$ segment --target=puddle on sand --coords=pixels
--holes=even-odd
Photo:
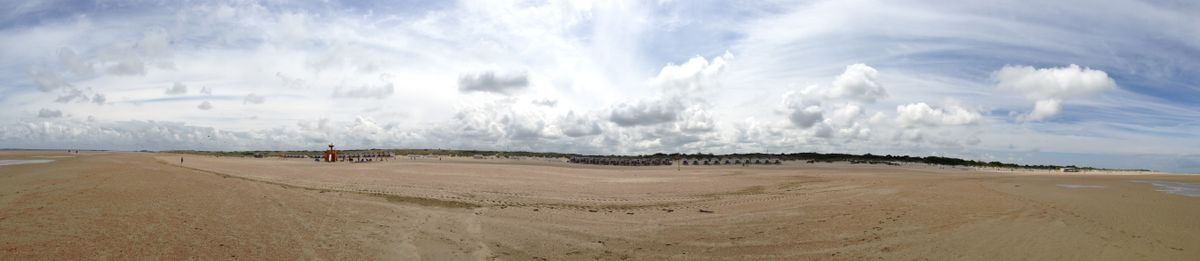
[[[29,164],[48,163],[53,161],[55,160],[4,160],[0,159],[0,166],[8,165]]]
[[[1166,181],[1140,180],[1130,181],[1132,182],[1150,184],[1154,186],[1155,190],[1163,192],[1191,197],[1200,197],[1200,183],[1190,183]]]
[[[1093,185],[1073,184],[1057,184],[1057,186],[1070,189],[1089,188],[1104,188],[1107,186],[1097,185]]]

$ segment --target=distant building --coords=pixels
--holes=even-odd
[[[1079,172],[1079,169],[1074,167],[1065,167],[1060,169],[1063,172]]]

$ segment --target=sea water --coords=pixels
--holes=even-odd
[[[1140,180],[1136,180],[1131,182],[1150,184],[1154,186],[1156,191],[1167,192],[1165,193],[1176,194],[1191,197],[1200,197],[1200,184],[1196,183],[1190,183],[1166,181]]]
[[[1093,185],[1073,184],[1057,184],[1057,186],[1070,189],[1089,188],[1105,188],[1105,186],[1099,185]]]
[[[47,163],[55,161],[53,160],[40,160],[42,159],[36,160],[8,160],[0,159],[0,166],[11,165],[26,164],[30,164]]]

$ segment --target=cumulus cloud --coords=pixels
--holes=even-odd
[[[459,76],[458,83],[459,91],[464,93],[475,92],[487,92],[499,94],[508,95],[525,88],[529,85],[528,74],[524,72],[506,73],[498,74],[492,71],[470,74],[464,74]]]
[[[830,124],[842,126],[851,126],[859,116],[865,112],[861,104],[870,104],[887,97],[887,93],[883,86],[878,80],[878,70],[864,64],[851,64],[828,85],[812,85],[796,90],[784,92],[782,106],[787,115],[788,119],[794,126],[806,129],[828,120]],[[832,127],[822,125],[820,129],[814,130],[814,135],[821,137],[831,137],[833,132]],[[831,115],[827,119],[824,114],[826,109],[832,109]]]
[[[840,75],[836,77],[830,85],[811,85],[801,89],[800,94],[802,94],[805,102],[810,103],[819,103],[822,101],[838,101],[864,103],[873,103],[879,100],[887,97],[887,93],[882,84],[878,83],[878,71],[872,67],[862,64],[853,64],[846,67],[845,71]]]
[[[515,99],[506,99],[477,105],[469,105],[458,109],[454,116],[455,121],[447,126],[442,126],[445,130],[438,135],[450,135],[446,139],[456,143],[473,143],[481,141],[487,141],[497,143],[506,143],[516,140],[525,141],[546,140],[555,138],[557,134],[551,123],[550,117],[541,111],[517,106]]]
[[[106,95],[97,93],[93,96],[92,101],[98,105],[104,105],[107,101]]]
[[[548,99],[540,99],[531,101],[532,104],[540,106],[549,107],[556,107],[558,103],[558,101],[557,100],[546,98]]]
[[[86,102],[90,101],[88,95],[82,90],[73,87],[69,87],[64,89],[62,94],[57,98],[56,97],[55,102],[68,103],[73,101],[82,102]]]
[[[829,138],[833,137],[833,129],[829,126],[824,124],[820,124],[813,128],[813,135],[814,137],[825,138]]]
[[[43,108],[38,111],[37,117],[42,118],[58,118],[63,116],[62,112],[58,110],[54,110]]]
[[[211,110],[213,107],[209,101],[204,101],[198,105],[197,108],[201,110]]]
[[[848,66],[843,73],[836,78],[832,84],[832,88],[828,90],[827,96],[835,99],[844,99],[867,103],[872,103],[880,99],[887,97],[887,93],[881,84],[877,82],[878,74],[878,70],[863,64],[854,64]]]
[[[809,128],[822,121],[823,120],[822,109],[818,106],[807,106],[802,108],[794,108],[788,115],[789,121],[794,125],[801,128]]]
[[[713,131],[715,127],[715,122],[712,115],[701,106],[699,105],[693,105],[684,110],[679,116],[679,120],[676,124],[679,131],[686,133],[700,133]]]
[[[982,116],[978,113],[958,106],[947,106],[943,108],[934,108],[923,102],[904,105],[901,105],[896,108],[897,116],[896,122],[901,126],[905,127],[924,126],[940,126],[976,124]]]
[[[172,86],[167,88],[164,93],[167,95],[182,95],[187,93],[187,86],[180,82],[175,82]]]
[[[266,148],[271,146],[269,142],[256,139],[245,133],[229,132],[207,127],[190,126],[180,123],[153,121],[91,122],[62,118],[58,119],[45,119],[29,122],[19,122],[0,125],[0,142],[6,146],[41,148],[66,147],[85,148],[102,148],[128,150],[149,149],[222,149],[231,145],[246,148],[261,147]]]
[[[671,93],[689,93],[711,89],[717,84],[718,76],[727,70],[728,62],[734,58],[733,54],[727,52],[721,56],[714,57],[711,62],[703,57],[699,56],[693,57],[683,64],[679,65],[671,64],[664,66],[656,77],[652,80],[653,84],[659,86],[665,91]]]
[[[1031,66],[1006,66],[992,73],[991,77],[999,89],[1014,91],[1020,93],[1030,100],[1035,100],[1034,110],[1028,114],[1017,116],[1021,121],[1036,121],[1043,120],[1058,114],[1061,110],[1061,102],[1067,99],[1087,97],[1096,95],[1102,92],[1117,88],[1115,81],[1105,72],[1072,64],[1066,67],[1046,68],[1037,69]]]
[[[1018,115],[1018,120],[1025,121],[1039,121],[1058,114],[1061,110],[1061,100],[1055,99],[1045,99],[1036,101],[1033,109],[1030,113],[1022,115]]]
[[[659,73],[647,83],[659,91],[660,97],[619,103],[609,108],[606,112],[608,120],[616,126],[627,128],[606,132],[605,142],[628,144],[629,149],[659,149],[678,150],[686,148],[696,149],[708,144],[708,140],[717,138],[717,121],[708,108],[707,96],[703,92],[720,90],[720,79],[727,70],[729,61],[733,59],[733,55],[727,52],[710,60],[700,56],[694,57],[682,64],[666,64]]]
[[[612,108],[609,114],[609,120],[618,125],[623,127],[649,125],[672,122],[676,120],[678,111],[682,109],[682,104],[676,100],[657,100],[649,101],[644,100],[631,103],[622,103]]]
[[[383,83],[376,85],[365,84],[357,88],[337,88],[333,93],[332,97],[347,98],[366,98],[383,99],[389,97],[394,94],[395,89],[392,83]]]
[[[305,82],[303,79],[291,77],[281,72],[276,72],[276,76],[281,80],[283,87],[288,88],[298,89],[302,89],[306,88]]]
[[[265,97],[257,95],[253,93],[251,93],[246,95],[243,99],[243,104],[263,104],[265,101]]]
[[[836,125],[842,125],[840,126],[850,125],[854,123],[856,119],[862,115],[864,110],[861,106],[853,104],[846,104],[836,108],[829,114],[829,118],[830,122]]]
[[[783,96],[782,105],[787,114],[787,118],[794,126],[802,128],[809,128],[820,122],[824,119],[823,114],[823,109],[818,105],[819,101],[805,95],[804,92],[788,91]]]
[[[600,125],[600,120],[595,117],[587,116],[578,116],[572,111],[562,118],[559,122],[560,127],[563,134],[569,137],[581,137],[597,135],[601,133],[602,129]]]

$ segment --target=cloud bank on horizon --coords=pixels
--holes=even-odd
[[[1104,1],[1009,1],[990,3],[855,0],[849,1],[459,1],[332,1],[221,1],[180,3],[176,1],[20,1],[0,3],[0,102],[0,147],[26,148],[151,149],[318,149],[330,142],[346,148],[433,148],[519,150],[617,154],[655,153],[816,152],[933,155],[1034,164],[1064,164],[1200,172],[1200,63],[1200,5],[1190,2]]]

